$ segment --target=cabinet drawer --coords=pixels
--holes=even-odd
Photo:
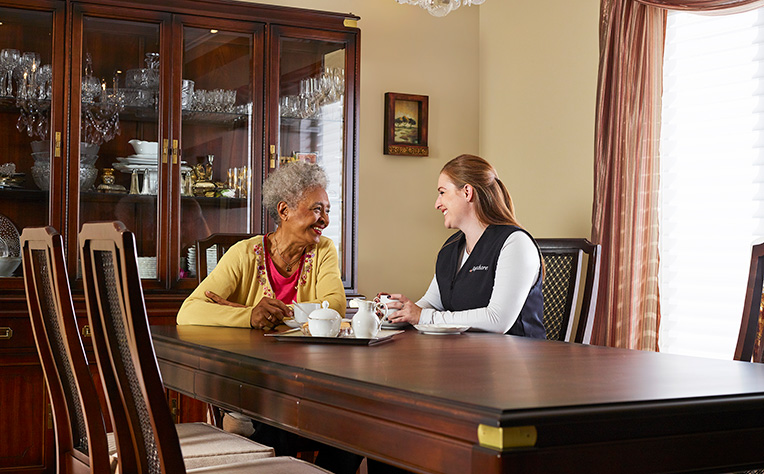
[[[33,335],[30,320],[23,318],[6,318],[0,317],[0,350],[11,348],[30,348],[36,351],[36,347]]]

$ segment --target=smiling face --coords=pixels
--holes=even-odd
[[[295,208],[286,208],[286,216],[282,216],[282,221],[281,225],[286,232],[298,243],[306,245],[317,244],[324,228],[328,226],[329,222],[329,217],[330,205],[327,193],[323,188],[318,187],[307,190]]]
[[[441,173],[438,180],[438,198],[436,199],[435,206],[444,216],[444,224],[446,228],[460,228],[461,223],[469,214],[469,201],[465,192],[465,187],[457,187],[446,174]]]

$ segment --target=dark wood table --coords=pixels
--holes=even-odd
[[[639,473],[690,470],[728,471],[764,464],[764,364],[706,359],[478,333],[455,336],[427,336],[410,329],[390,342],[370,347],[276,341],[257,330],[192,326],[153,326],[154,345],[166,386],[201,400],[244,412],[255,418],[321,441],[418,472],[466,473],[517,472],[576,472]]]

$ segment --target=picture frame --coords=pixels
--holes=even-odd
[[[384,138],[384,154],[389,155],[414,156],[428,156],[429,152],[428,145],[428,96],[388,92],[385,95]]]
[[[318,154],[315,152],[311,152],[305,153],[295,152],[294,155],[295,161],[302,161],[314,164],[316,164],[318,159]]]

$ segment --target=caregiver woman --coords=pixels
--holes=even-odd
[[[532,236],[520,226],[515,218],[511,197],[491,164],[479,157],[471,155],[461,155],[448,162],[441,171],[438,181],[438,197],[434,206],[443,214],[445,227],[458,230],[443,245],[437,258],[435,275],[425,295],[415,303],[401,294],[392,294],[390,298],[398,300],[389,304],[390,308],[400,308],[390,316],[391,322],[408,322],[412,324],[453,324],[466,325],[479,330],[544,339],[541,258],[539,250]]]

